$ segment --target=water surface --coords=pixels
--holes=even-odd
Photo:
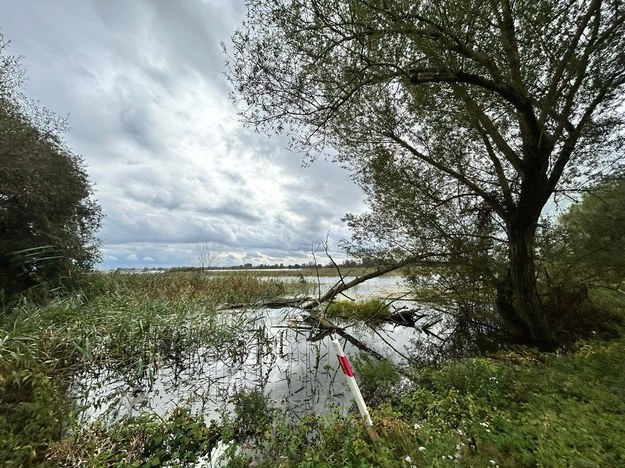
[[[335,336],[319,336],[321,332],[302,320],[303,311],[291,308],[274,309],[222,310],[217,317],[218,323],[225,330],[233,331],[233,337],[227,346],[201,348],[176,357],[165,364],[147,366],[138,379],[135,373],[131,379],[122,370],[100,366],[78,376],[73,384],[73,392],[85,409],[83,416],[86,422],[102,415],[115,419],[124,415],[148,411],[163,414],[177,406],[183,405],[210,418],[217,418],[231,408],[229,401],[237,392],[255,390],[267,395],[270,402],[284,409],[296,419],[309,412],[322,413],[334,408],[340,408],[346,411],[351,407],[351,397],[330,342]],[[415,351],[415,344],[432,337],[415,328],[385,323],[380,325],[332,320],[356,341],[365,345],[361,348],[340,337],[346,353],[352,359],[367,348],[398,365],[409,365]],[[349,298],[358,300],[377,298],[387,301],[392,311],[416,307],[411,300],[410,290],[398,276],[382,276],[363,283],[346,292]],[[339,277],[307,278],[316,283],[316,296],[340,281]]]

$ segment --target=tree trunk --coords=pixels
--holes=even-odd
[[[527,338],[530,334],[526,325],[517,314],[514,305],[513,295],[511,285],[511,272],[509,267],[506,276],[496,283],[496,309],[509,332],[520,338]]]
[[[554,345],[556,341],[553,329],[542,305],[538,292],[535,270],[534,255],[535,223],[525,219],[521,221],[516,220],[508,225],[509,255],[510,261],[508,279],[509,293],[508,297],[512,304],[500,304],[500,312],[505,321],[505,313],[510,314],[510,305],[518,318],[526,327],[526,331],[533,341],[546,345]],[[508,317],[507,323],[514,322],[519,322],[512,317]]]

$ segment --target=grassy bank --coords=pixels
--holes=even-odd
[[[260,466],[275,466],[276,459],[286,466],[474,466],[623,466],[625,462],[625,375],[622,358],[625,352],[625,340],[607,342],[591,341],[580,343],[575,351],[568,355],[544,354],[521,348],[488,358],[477,358],[451,362],[439,369],[420,369],[413,385],[402,390],[390,386],[385,403],[372,412],[376,429],[382,440],[377,445],[371,444],[360,423],[354,420],[309,419],[285,430],[278,424],[271,427],[271,436],[261,444],[265,458]]]
[[[487,357],[451,360],[441,367],[411,368],[412,382],[400,376],[392,366],[363,356],[352,360],[364,395],[370,404],[379,442],[373,444],[357,417],[309,415],[298,421],[269,404],[261,393],[239,393],[230,398],[235,411],[216,422],[209,422],[181,407],[164,417],[148,414],[80,426],[76,418],[77,410],[67,396],[68,376],[102,362],[124,372],[131,380],[201,348],[224,354],[233,345],[237,324],[226,325],[217,320],[216,305],[227,302],[249,302],[306,292],[306,284],[245,274],[219,276],[178,273],[159,275],[92,275],[81,294],[52,302],[43,308],[26,302],[5,311],[0,323],[0,466],[131,466],[190,465],[206,457],[219,441],[232,442],[230,466],[312,466],[625,466],[625,337],[616,325],[609,337],[580,341],[561,353],[542,353],[529,348],[514,347]],[[341,303],[337,315],[358,314]],[[612,309],[624,310],[621,298],[612,300]]]
[[[55,463],[75,464],[87,461],[91,464],[144,463],[199,458],[209,453],[218,439],[234,442],[245,449],[233,450],[229,466],[279,466],[620,466],[625,463],[625,377],[622,360],[625,350],[625,340],[583,342],[569,355],[538,353],[530,349],[519,348],[488,358],[476,358],[450,363],[438,369],[419,369],[413,386],[397,387],[398,376],[369,362],[359,364],[358,372],[374,381],[361,382],[367,398],[371,400],[371,392],[378,392],[376,401],[386,401],[371,412],[381,441],[372,444],[359,419],[334,416],[316,417],[311,415],[294,424],[278,410],[269,408],[261,395],[251,394],[238,396],[236,415],[215,426],[181,412],[164,421],[146,417],[127,419],[111,429],[91,428],[52,446]]]
[[[76,409],[66,397],[71,376],[96,366],[112,369],[129,382],[147,380],[162,367],[182,360],[200,348],[216,353],[226,353],[233,347],[239,324],[220,320],[215,308],[218,304],[232,302],[254,302],[279,296],[306,293],[308,286],[294,281],[269,280],[245,274],[216,277],[194,274],[129,275],[120,274],[92,274],[80,294],[55,300],[44,306],[25,301],[3,311],[0,317],[0,466],[16,466],[44,463],[53,444],[62,440],[76,423]]]

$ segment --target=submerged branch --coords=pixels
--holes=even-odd
[[[290,308],[302,308],[302,305],[316,299],[309,296],[305,297],[283,298],[273,299],[248,303],[238,303],[222,304],[217,307],[218,311],[226,310],[245,309],[267,308],[271,309]]]
[[[377,277],[398,269],[406,265],[406,261],[399,263],[378,267],[378,269],[372,272],[359,276],[348,282],[341,281],[331,288],[324,294],[318,298],[304,303],[299,308],[310,311],[319,305],[332,300],[338,295],[351,288],[370,279]]]
[[[217,307],[217,310],[240,309],[251,308],[297,308],[306,311],[311,311],[316,307],[326,302],[332,301],[335,297],[353,287],[368,280],[385,274],[405,266],[408,262],[402,262],[394,264],[378,267],[375,271],[359,276],[348,282],[345,282],[343,276],[338,283],[318,298],[305,297],[301,297],[278,299],[274,299],[263,301],[259,301],[252,303],[243,303],[223,304]]]

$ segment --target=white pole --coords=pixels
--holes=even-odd
[[[354,376],[353,370],[352,370],[348,360],[338,339],[334,339],[332,343],[336,352],[339,364],[344,374],[353,396],[356,402],[361,415],[364,420],[365,424],[369,429],[373,424],[371,418]]]

